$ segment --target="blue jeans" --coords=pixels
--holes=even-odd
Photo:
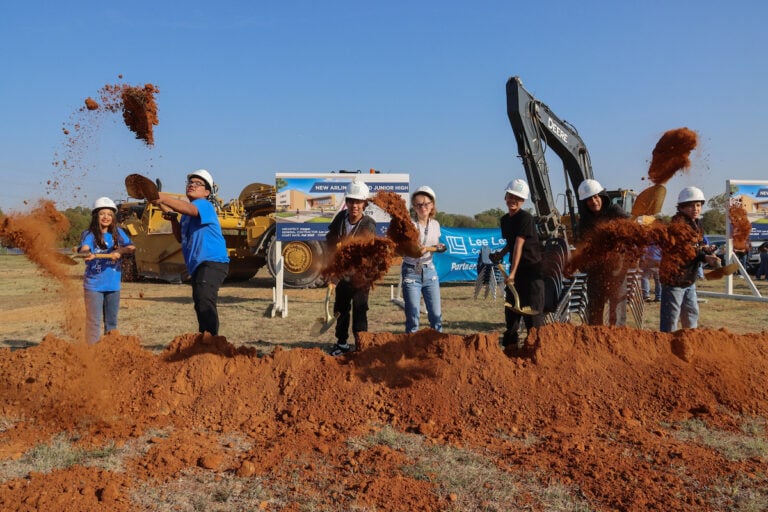
[[[659,267],[643,268],[641,283],[643,299],[650,299],[650,282],[653,281],[654,285],[654,292],[655,298],[658,302],[661,297],[661,285],[659,279]]]
[[[680,321],[682,328],[696,328],[698,324],[699,309],[697,299],[696,286],[693,284],[687,287],[662,286],[660,312],[660,332],[672,332],[676,330],[678,321]]]
[[[117,324],[120,296],[120,291],[104,292],[85,290],[86,326],[86,342],[90,344],[96,343],[102,335],[117,328]],[[103,331],[101,330],[102,326],[102,319],[104,326]]]
[[[406,320],[405,333],[416,332],[419,328],[420,302],[423,295],[428,314],[430,327],[442,333],[442,323],[440,289],[439,281],[435,267],[432,263],[419,266],[403,263],[401,268],[402,288]]]

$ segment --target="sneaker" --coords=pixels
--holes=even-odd
[[[336,357],[347,353],[352,351],[352,346],[346,343],[342,344],[336,343],[329,353],[332,356]]]
[[[644,297],[643,300],[644,302],[649,303],[654,301],[649,297]]]

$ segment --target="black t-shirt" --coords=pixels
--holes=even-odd
[[[542,257],[541,245],[538,236],[533,216],[526,211],[521,210],[514,215],[505,214],[500,220],[501,234],[506,241],[509,249],[509,256],[511,261],[516,238],[521,237],[525,239],[519,265],[520,268],[524,268],[537,267],[541,261]]]

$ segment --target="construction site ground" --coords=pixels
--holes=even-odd
[[[768,441],[765,430],[768,413],[768,336],[765,332],[768,306],[763,303],[711,298],[702,303],[701,329],[665,334],[656,331],[659,304],[648,304],[644,325],[618,328],[555,324],[540,329],[515,354],[505,354],[497,342],[503,323],[501,298],[473,299],[473,283],[443,285],[445,333],[425,329],[413,335],[402,334],[403,312],[389,299],[398,277],[394,268],[372,293],[369,332],[362,335],[359,351],[336,359],[325,354],[333,341],[332,331],[310,340],[309,327],[323,312],[324,290],[288,290],[288,316],[271,318],[272,283],[265,272],[248,282],[224,286],[221,294],[222,338],[195,335],[190,287],[146,282],[123,284],[119,329],[91,347],[66,338],[66,315],[75,315],[82,267],[71,267],[69,287],[44,276],[21,256],[0,256],[0,427],[0,510],[286,510],[290,511],[733,510],[768,509]],[[704,288],[720,291],[723,282],[701,283]]]

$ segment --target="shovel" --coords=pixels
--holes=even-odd
[[[712,280],[719,279],[728,275],[730,275],[738,271],[739,267],[737,261],[729,264],[704,273],[705,280]]]
[[[505,307],[509,307],[516,313],[524,315],[533,316],[540,314],[540,312],[531,308],[530,306],[525,306],[521,307],[519,296],[513,284],[507,283],[506,286],[512,295],[514,300],[514,304],[505,303]],[[497,264],[497,266],[502,273],[506,282],[508,275],[502,263]]]
[[[159,192],[155,182],[148,178],[139,174],[130,174],[125,179],[126,190],[129,196],[138,199],[144,199],[148,201],[159,199]]]
[[[325,316],[317,318],[310,331],[310,335],[314,337],[318,336],[328,331],[332,327],[339,315],[338,312],[331,314],[331,296],[333,292],[334,285],[329,283],[326,293],[326,297],[324,303],[324,308]]]
[[[655,216],[661,211],[666,194],[666,189],[663,185],[657,184],[646,189],[639,194],[633,205],[631,213],[632,217],[647,216]]]

